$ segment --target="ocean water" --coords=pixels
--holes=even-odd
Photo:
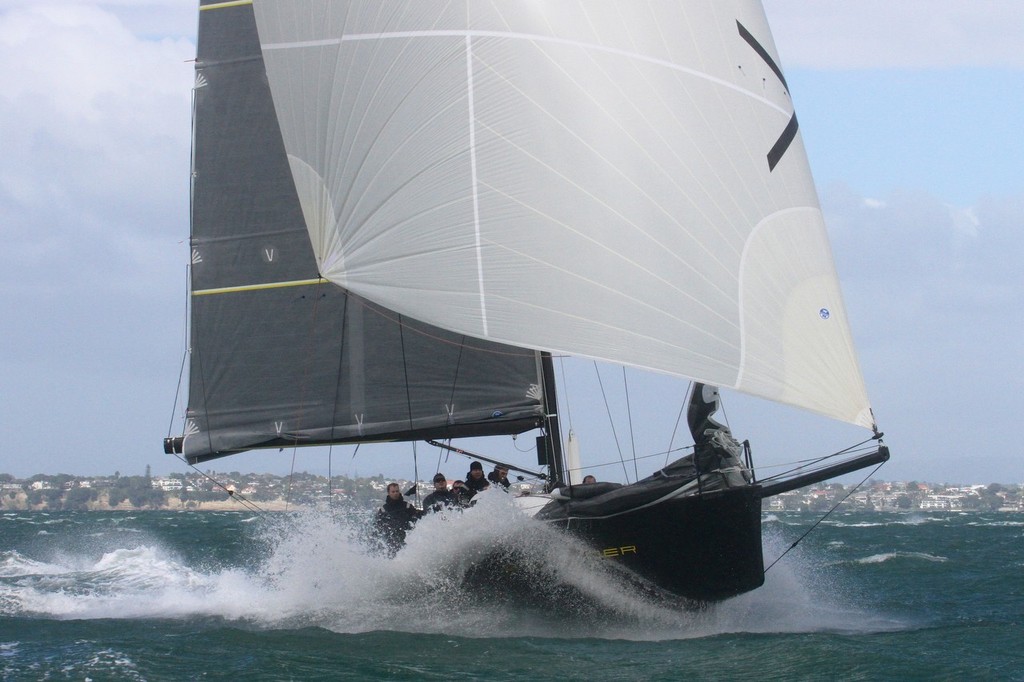
[[[834,513],[768,572],[764,588],[704,610],[690,611],[638,599],[625,590],[592,552],[579,552],[556,533],[521,518],[496,496],[469,514],[424,519],[395,559],[386,560],[368,550],[361,533],[361,514],[334,509],[294,514],[254,514],[246,512],[11,512],[0,514],[0,677],[4,680],[376,679],[749,680],[1024,680],[1024,515],[1008,513]],[[530,547],[539,586],[531,595],[464,589],[459,576],[495,541]],[[765,555],[770,563],[819,518],[809,512],[765,515]]]

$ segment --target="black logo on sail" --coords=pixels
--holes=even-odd
[[[795,138],[798,128],[795,110],[788,124],[767,155],[769,170],[772,172]],[[741,23],[737,21],[737,27],[740,35],[765,62],[776,75],[788,92],[788,86],[780,68],[765,49]]]

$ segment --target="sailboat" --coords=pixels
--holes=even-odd
[[[164,448],[194,464],[252,449],[394,441],[442,441],[537,432],[537,459],[548,481],[534,518],[565,530],[658,591],[702,602],[725,599],[762,585],[761,502],[769,496],[885,461],[889,457],[868,401],[798,123],[763,10],[756,0],[629,1],[317,0],[201,0],[194,89],[188,405],[182,434],[165,439]],[[619,364],[694,381],[687,417],[696,444],[692,453],[631,484],[579,484],[563,453],[553,358],[567,355]],[[872,451],[781,479],[758,481],[748,451],[716,417],[719,386],[869,429]]]

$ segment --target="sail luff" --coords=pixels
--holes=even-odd
[[[255,8],[268,76],[303,211],[322,275],[377,303],[460,333],[523,347],[610,361],[725,386],[870,428],[870,408],[854,350],[823,221],[784,78],[760,3],[750,0],[652,3],[512,0],[499,4],[421,0],[390,3],[385,13],[371,0],[353,0],[330,7],[315,0],[257,1]],[[328,141],[315,134],[323,120],[360,120]],[[373,90],[346,87],[351,78],[377,83]]]

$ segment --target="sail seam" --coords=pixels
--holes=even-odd
[[[706,80],[754,99],[787,116],[791,115],[792,111],[776,104],[761,95],[718,77],[666,60],[619,48],[537,34],[495,31],[452,29],[448,30],[395,31],[390,32],[347,34],[337,38],[269,43],[260,45],[264,51],[334,46],[346,42],[377,40],[442,37],[465,37],[468,42],[472,38],[497,38],[521,40],[538,43],[550,43],[575,47],[618,55],[661,66]]]
[[[475,127],[475,116],[472,59],[471,35],[465,35],[466,51],[467,89],[469,128],[469,149],[472,191],[473,218],[479,294],[482,332],[485,337],[489,335],[488,330],[486,303],[484,288],[480,226]]]
[[[241,292],[291,287],[302,286],[310,286],[329,283],[329,280],[322,278],[314,278],[316,279],[297,280],[265,283],[195,290],[192,292],[192,296],[199,296]]]

